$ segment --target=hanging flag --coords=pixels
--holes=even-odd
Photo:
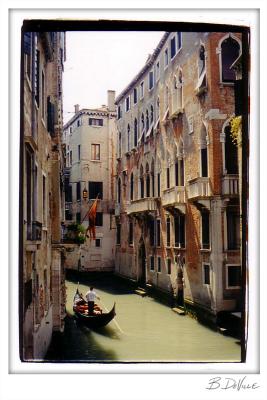
[[[96,214],[97,210],[98,194],[97,197],[91,207],[87,215],[88,215],[88,219],[89,223],[88,227],[86,231],[86,236],[91,239],[96,239],[96,228],[95,230],[96,224]],[[87,232],[89,232],[89,236],[88,237]]]

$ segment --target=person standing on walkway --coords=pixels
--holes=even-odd
[[[88,315],[93,315],[94,313],[94,309],[95,299],[98,298],[96,299],[100,300],[100,297],[97,296],[96,292],[95,292],[93,287],[90,287],[90,289],[86,294],[85,296],[88,303]]]

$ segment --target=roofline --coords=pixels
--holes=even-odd
[[[165,32],[162,38],[153,53],[144,66],[139,72],[126,87],[118,96],[115,100],[115,104],[117,105],[120,101],[133,87],[147,71],[147,70],[151,68],[152,65],[155,61],[157,57],[167,40],[169,36],[172,32]]]
[[[106,111],[102,109],[84,109],[86,108],[79,110],[79,112],[74,115],[70,120],[63,125],[63,130],[64,130],[70,126],[77,118],[84,114],[90,115],[90,114],[94,115],[105,116],[109,116],[110,114],[114,114],[115,117],[116,115],[116,111],[110,111],[108,110]]]

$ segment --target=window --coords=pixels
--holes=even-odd
[[[150,110],[150,124],[152,125],[154,121],[154,110],[153,105],[151,105]]]
[[[131,140],[130,126],[128,123],[127,130],[127,149],[128,153],[130,151],[131,143],[130,144]]]
[[[155,246],[155,221],[154,219],[150,219],[149,224],[149,232],[150,246]]]
[[[149,90],[151,90],[153,88],[154,84],[154,74],[153,70],[149,72]]]
[[[147,109],[146,112],[146,132],[148,132],[149,128],[149,124],[150,126],[149,121],[149,113]]]
[[[167,260],[167,274],[171,275],[171,260],[169,257]]]
[[[77,127],[80,127],[81,126],[81,122],[78,118],[77,123]]]
[[[47,98],[47,129],[49,133],[53,136],[55,132],[55,106],[51,101],[51,99],[49,95]]]
[[[70,130],[70,133],[71,135],[73,130],[71,126],[69,132]]]
[[[140,178],[140,198],[144,198],[144,179],[143,172],[143,168],[141,165],[140,170],[139,176]]]
[[[159,272],[160,274],[161,270],[161,257],[158,257],[157,260],[157,272]]]
[[[146,197],[150,197],[150,176],[148,172],[146,175]]]
[[[79,200],[81,200],[81,186],[80,182],[77,182],[76,187],[76,198],[77,202]]]
[[[119,245],[121,244],[121,224],[117,224],[116,237],[116,244]]]
[[[225,169],[227,174],[238,174],[238,150],[237,145],[234,144],[232,140],[230,128],[230,125],[227,125],[224,131],[225,135]]]
[[[155,270],[155,261],[154,256],[150,256],[150,270],[153,271]]]
[[[207,285],[210,285],[210,265],[208,264],[203,264],[203,283]]]
[[[205,70],[205,49],[203,45],[201,46],[200,47],[199,52],[198,67],[199,69],[198,68],[199,78],[202,75]]]
[[[158,196],[159,198],[161,195],[161,186],[160,177],[160,173],[158,173],[157,176],[157,182]]]
[[[156,64],[156,83],[159,79],[160,77],[160,64],[159,60]]]
[[[232,288],[240,288],[241,286],[241,266],[239,265],[226,265],[227,270],[226,277],[226,285],[227,289]]]
[[[133,201],[134,187],[134,180],[133,173],[131,174],[130,183],[130,200]]]
[[[128,96],[125,100],[125,110],[127,113],[130,109],[130,96]]]
[[[96,212],[96,218],[95,225],[98,226],[103,226],[103,213],[101,212]]]
[[[202,249],[209,249],[210,247],[210,229],[209,216],[209,212],[203,210],[201,214],[202,219],[201,224],[201,229],[202,245]]]
[[[118,120],[121,119],[122,115],[121,108],[120,104],[117,109],[117,118]]]
[[[101,240],[102,239],[99,238],[95,239],[95,247],[101,247]]]
[[[91,144],[91,160],[98,161],[100,160],[100,144]]]
[[[103,199],[103,182],[99,182],[89,181],[89,199],[96,199],[98,194],[98,198],[100,199]]]
[[[72,220],[72,214],[70,210],[69,209],[65,209],[65,220],[67,221]]]
[[[141,100],[144,96],[144,82],[141,82],[140,87],[140,98]]]
[[[182,32],[177,32],[177,52],[182,46]]]
[[[129,223],[129,245],[132,245],[133,243],[133,223],[131,220]]]
[[[36,49],[35,54],[35,100],[37,104],[37,106],[39,106],[40,96],[40,51]]]
[[[197,95],[201,95],[201,94],[206,92],[207,88],[206,66],[206,55],[205,48],[202,44],[199,49],[198,66],[198,82],[195,90]]]
[[[78,145],[78,159],[80,162],[81,156],[81,145]]]
[[[137,145],[138,139],[138,123],[136,118],[135,117],[134,124],[134,147],[138,146]]]
[[[121,180],[119,177],[117,187],[117,195],[118,203],[122,202],[121,201]]]
[[[175,57],[176,53],[176,37],[174,36],[171,40],[171,59],[173,59]]]
[[[185,215],[180,213],[174,216],[174,225],[175,243],[175,247],[182,248],[186,247],[185,246]]]
[[[103,119],[91,118],[89,118],[89,125],[92,126],[103,126]]]
[[[137,88],[134,88],[133,95],[133,101],[135,105],[137,102]]]
[[[167,247],[170,247],[170,242],[171,228],[170,219],[171,218],[167,217],[166,224],[166,241]]]
[[[167,167],[166,172],[166,185],[167,189],[170,188],[170,169],[171,168]]]
[[[72,165],[72,151],[70,151],[70,165]]]
[[[31,37],[32,34],[29,32],[25,32],[24,35],[24,53],[26,58],[25,63],[25,71],[29,80],[31,80],[31,56],[32,52]]]
[[[208,160],[207,147],[201,149],[201,176],[204,177],[208,177]]]
[[[177,160],[175,164],[175,185],[178,186],[184,186],[184,160],[182,159],[178,160]]]
[[[239,57],[240,51],[240,46],[238,42],[230,36],[224,40],[221,44],[221,76],[222,82],[234,82],[235,78],[235,72],[231,67],[235,60]]]
[[[166,48],[164,52],[164,67],[166,68],[167,67],[169,62],[168,55],[168,48]]]
[[[72,202],[72,186],[69,181],[69,177],[65,177],[65,201],[68,202]]]
[[[240,216],[239,211],[237,208],[233,207],[228,207],[226,212],[227,218],[227,246],[228,250],[239,250],[240,248]]]
[[[160,221],[158,218],[156,221],[156,230],[157,242],[157,246],[160,247],[161,243],[161,226]]]

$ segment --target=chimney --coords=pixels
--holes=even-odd
[[[74,105],[75,110],[75,114],[78,114],[79,110],[79,104],[75,104],[77,105]]]
[[[115,91],[111,90],[108,90],[107,95],[108,93],[108,107],[109,111],[114,112],[115,112]]]

